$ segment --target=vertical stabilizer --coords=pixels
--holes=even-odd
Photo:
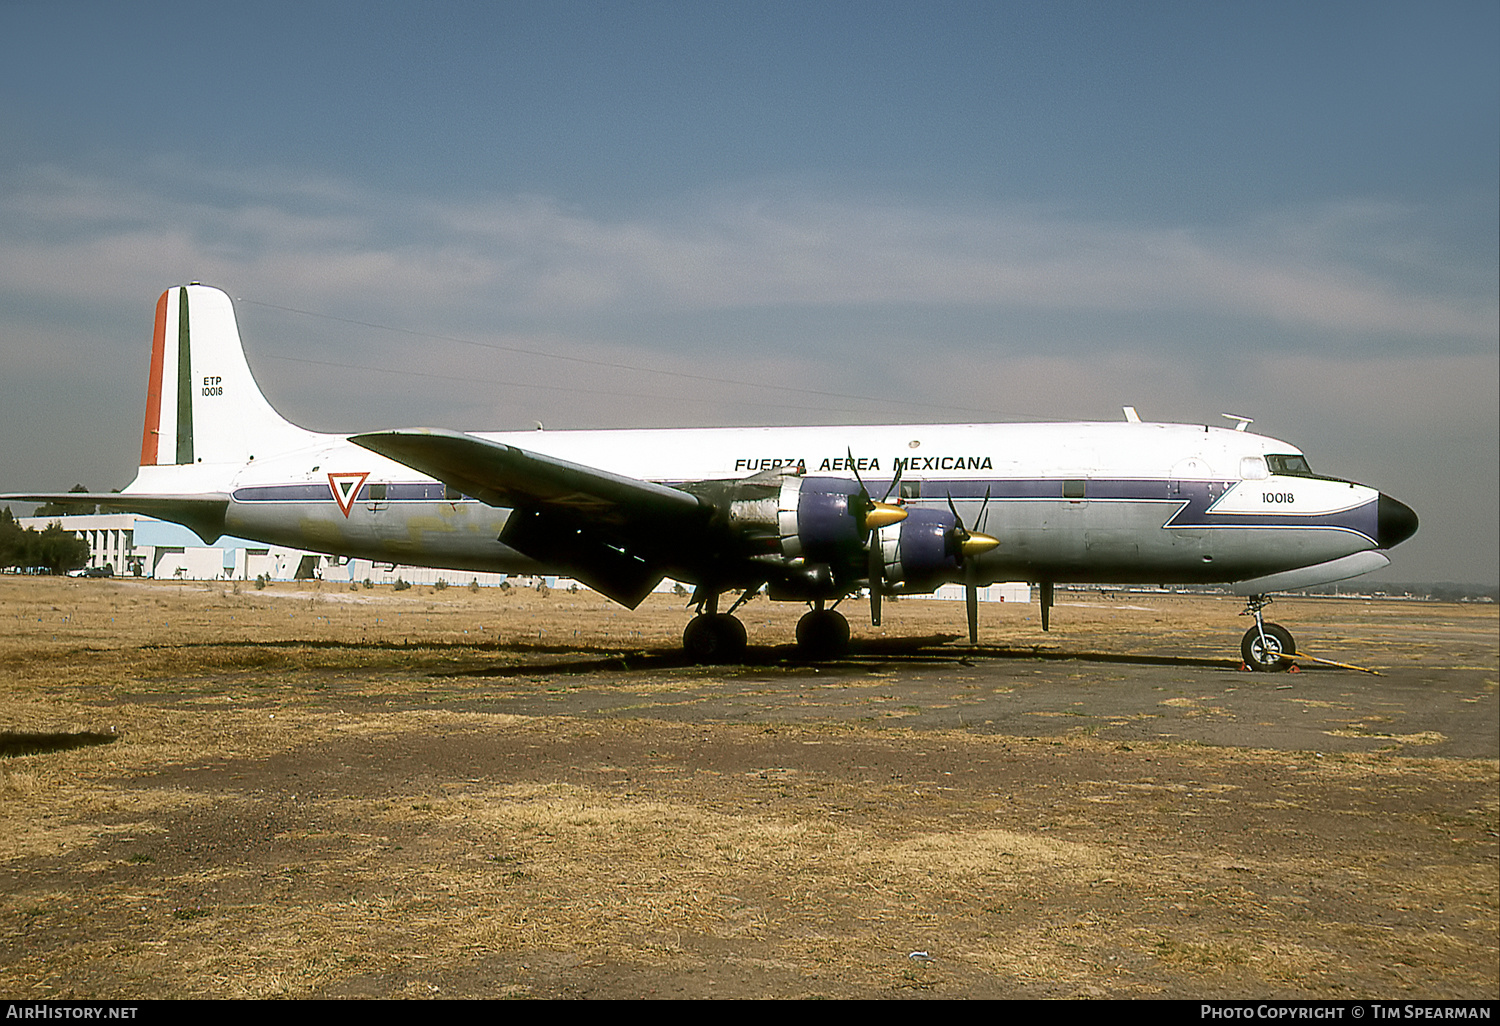
[[[141,456],[141,467],[207,464],[240,464],[306,445],[315,436],[283,419],[265,399],[251,373],[244,353],[231,300],[222,290],[200,285],[169,288],[159,299],[156,309]]]

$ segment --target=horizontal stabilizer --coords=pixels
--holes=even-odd
[[[1390,559],[1379,551],[1364,551],[1326,562],[1235,583],[1232,590],[1236,595],[1258,595],[1326,584],[1366,574],[1390,565]]]
[[[191,529],[207,544],[211,544],[223,535],[225,514],[231,496],[221,493],[197,494],[189,495],[69,492],[65,493],[14,494],[0,495],[0,502],[37,502],[61,505],[98,506],[105,512],[123,512],[136,513],[180,524]]]

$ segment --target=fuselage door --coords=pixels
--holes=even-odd
[[[377,513],[386,509],[388,505],[388,484],[383,482],[367,484],[365,499],[366,509],[372,513]]]

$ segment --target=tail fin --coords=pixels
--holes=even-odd
[[[157,303],[140,465],[144,467],[205,464],[240,464],[307,445],[315,435],[286,421],[267,402],[256,383],[246,361],[231,300],[222,290],[194,284],[167,289]]]

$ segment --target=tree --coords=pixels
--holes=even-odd
[[[38,535],[33,531],[28,531],[26,535],[35,535],[35,554],[31,565],[46,567],[52,575],[62,575],[71,570],[82,568],[88,563],[90,552],[88,543],[65,529],[58,523],[54,522]]]
[[[0,566],[45,567],[53,574],[60,575],[87,565],[90,553],[88,543],[53,522],[41,533],[31,529],[22,530],[9,510],[0,510]]]
[[[15,519],[9,508],[0,509],[0,567],[25,565],[24,558],[26,545],[25,533]]]
[[[56,502],[50,502],[36,508],[33,515],[38,516],[87,515],[95,513],[97,508],[93,505]],[[88,489],[80,483],[69,489],[69,493],[88,493]]]

